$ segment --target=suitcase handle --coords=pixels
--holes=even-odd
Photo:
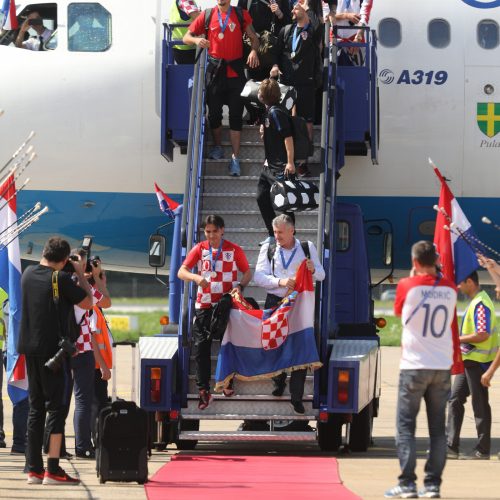
[[[118,342],[114,342],[112,343],[112,347],[121,346],[126,346],[128,345],[134,348],[136,347],[136,343],[132,341],[120,341]]]
[[[135,402],[136,394],[136,389],[135,385],[136,381],[136,342],[130,341],[124,341],[114,342],[113,340],[112,347],[113,358],[112,371],[112,392],[111,399],[113,402],[117,400],[116,377],[116,366],[117,362],[116,349],[117,346],[132,346],[131,381],[131,401]]]

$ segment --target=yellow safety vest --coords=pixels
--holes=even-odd
[[[490,313],[490,333],[488,337],[485,341],[478,343],[471,343],[475,348],[468,353],[462,353],[463,360],[471,360],[483,363],[491,362],[494,359],[499,347],[496,324],[496,316],[493,303],[488,295],[485,291],[481,290],[471,301],[463,318],[460,335],[469,335],[477,333],[474,320],[474,312],[478,304],[482,302],[485,308],[489,309]]]
[[[172,2],[169,20],[170,24],[184,24],[186,27],[178,27],[173,29],[172,34],[172,40],[178,41],[183,39],[183,37],[188,31],[187,27],[193,22],[190,20],[186,21],[182,19],[179,10],[177,6],[177,1],[173,0]],[[196,46],[189,45],[183,44],[185,45],[175,45],[174,48],[178,50],[195,50]]]

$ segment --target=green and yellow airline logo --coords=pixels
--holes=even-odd
[[[500,103],[493,103],[477,103],[477,121],[479,128],[487,137],[491,138],[500,132]]]

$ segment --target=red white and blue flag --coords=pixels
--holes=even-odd
[[[2,0],[1,6],[0,27],[6,30],[15,30],[19,28],[18,23],[16,15],[16,8],[14,0]]]
[[[21,317],[22,300],[21,295],[21,274],[22,276],[19,242],[17,237],[6,247],[0,247],[0,287],[9,295],[9,321],[7,347],[7,389],[12,402],[16,403],[24,399],[28,396],[27,390],[28,384],[24,355],[18,355],[17,346]],[[8,228],[12,233],[17,227],[15,184],[14,178],[11,174],[0,188],[0,234]]]
[[[470,224],[438,168],[432,165],[437,176],[441,183],[441,189],[438,207],[445,211],[438,211],[434,236],[434,243],[439,254],[443,275],[457,284],[466,279],[473,271],[477,270],[480,266],[471,244],[475,237]],[[454,346],[452,374],[463,373],[463,366],[460,348],[457,317],[456,313],[452,325],[453,348]],[[445,229],[445,225],[449,227],[452,231]]]
[[[173,200],[160,189],[155,182],[155,190],[156,194],[159,204],[161,210],[169,217],[174,218],[180,211],[181,205]]]
[[[222,341],[215,374],[216,390],[221,390],[234,377],[243,380],[253,380],[272,377],[284,371],[305,368],[315,369],[321,367],[314,332],[314,305],[315,301],[312,274],[307,270],[305,260],[297,270],[296,289],[276,309],[264,310],[247,309],[241,302],[233,297],[233,307],[230,313],[230,318]]]

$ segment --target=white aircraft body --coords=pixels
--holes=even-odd
[[[167,162],[160,154],[161,47],[163,24],[168,18],[170,3],[153,0],[103,0],[93,3],[62,0],[51,3],[17,2],[17,15],[29,10],[52,14],[53,23],[46,22],[47,28],[57,29],[43,51],[20,50],[0,37],[1,84],[0,89],[0,108],[6,111],[0,119],[0,160],[6,161],[32,129],[37,131],[33,143],[39,156],[26,173],[32,180],[18,198],[19,215],[40,200],[51,211],[21,236],[22,257],[37,257],[47,236],[58,232],[76,246],[85,233],[95,236],[94,253],[102,257],[109,268],[147,272],[147,236],[168,219],[159,211],[153,187],[155,181],[177,201],[181,201],[185,183],[186,155],[176,154],[173,162]],[[430,156],[439,167],[480,238],[500,250],[500,233],[480,222],[483,215],[499,219],[500,159],[500,56],[500,0],[375,0],[369,24],[379,35],[380,142],[379,165],[372,165],[369,157],[347,157],[338,186],[342,199],[360,203],[367,219],[389,218],[394,228],[396,268],[409,268],[408,247],[418,239],[433,237],[435,214],[432,208],[439,196],[439,184],[426,159]],[[79,16],[89,8],[94,9],[95,39],[78,47]]]

